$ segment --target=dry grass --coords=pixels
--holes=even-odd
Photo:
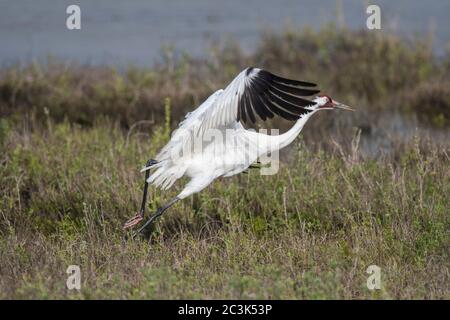
[[[442,97],[424,88],[447,78],[424,44],[405,44],[394,37],[380,38],[362,34],[322,32],[319,37],[307,32],[298,35],[289,30],[282,36],[267,35],[258,54],[246,57],[236,47],[228,46],[203,63],[188,60],[170,61],[151,70],[130,70],[124,75],[108,70],[81,67],[41,66],[5,70],[0,79],[0,161],[0,298],[11,298],[377,298],[450,298],[449,263],[449,234],[450,152],[448,143],[440,144],[424,139],[394,141],[390,154],[374,158],[365,156],[359,151],[354,128],[361,120],[361,115],[386,109],[386,103],[402,112],[424,112],[400,99],[406,90],[420,86],[422,96]],[[139,203],[143,178],[137,169],[167,141],[169,126],[200,101],[216,86],[221,86],[245,64],[263,65],[276,72],[288,75],[303,74],[305,79],[319,82],[339,99],[351,104],[360,95],[363,101],[360,113],[355,115],[322,114],[305,127],[304,139],[297,140],[276,176],[260,176],[257,171],[216,182],[205,191],[174,206],[157,223],[150,241],[130,240],[121,229],[122,223],[135,212]],[[67,265],[78,264],[82,271],[82,291],[68,291],[65,286]],[[382,291],[369,291],[366,287],[366,268],[373,263],[382,268]],[[153,210],[179,191],[182,184],[170,192],[150,191],[149,209]],[[138,119],[150,119],[167,119],[165,124],[134,123]],[[164,114],[164,97],[171,98],[171,118]],[[286,59],[277,63],[274,56]],[[399,95],[391,95],[393,86]]]
[[[438,60],[432,55],[430,45],[425,41],[405,42],[394,36],[365,32],[337,31],[330,27],[319,32],[305,31],[299,33],[288,29],[281,35],[265,34],[255,54],[244,55],[236,44],[224,44],[222,49],[215,49],[208,59],[193,59],[186,56],[175,60],[166,53],[164,63],[151,69],[129,68],[121,73],[112,68],[105,68],[70,65],[50,60],[47,66],[35,65],[6,69],[0,72],[0,115],[21,117],[32,112],[40,121],[45,119],[44,109],[48,110],[51,117],[58,121],[66,120],[86,126],[93,124],[98,117],[105,116],[119,121],[122,127],[128,128],[137,121],[144,119],[161,120],[164,116],[162,104],[166,96],[171,98],[173,121],[178,122],[187,111],[204,100],[211,92],[226,85],[239,71],[248,66],[260,66],[287,77],[298,78],[319,83],[322,90],[339,100],[345,101],[361,110],[379,111],[403,108],[418,113],[425,109],[430,116],[441,115],[448,121],[448,113],[435,106],[436,102],[448,108],[450,74],[447,61],[450,57]],[[412,96],[421,100],[421,108],[405,108],[405,101]],[[420,89],[426,83],[434,83],[434,92],[440,92],[430,101],[428,92]]]
[[[80,129],[67,123],[55,125],[51,122],[48,128],[32,132],[20,127],[9,130],[2,146],[1,187],[1,290],[3,297],[40,298],[74,297],[93,298],[357,298],[368,297],[395,298],[449,298],[448,242],[449,213],[448,196],[450,183],[448,149],[432,148],[424,155],[417,143],[402,152],[402,160],[363,160],[357,155],[307,151],[302,145],[291,163],[283,166],[277,176],[259,176],[258,172],[219,181],[195,198],[178,204],[159,221],[150,242],[127,240],[121,228],[123,221],[135,211],[139,202],[142,178],[136,167],[147,155],[153,154],[163,141],[163,137],[152,137],[153,146],[143,143],[150,139],[134,135],[129,139],[116,127],[99,123],[93,129]],[[83,289],[78,295],[65,290],[66,269],[69,264],[79,264],[83,272]],[[366,267],[377,263],[383,270],[383,291],[373,293],[365,289]],[[154,209],[177,191],[168,192],[150,191],[150,208]]]

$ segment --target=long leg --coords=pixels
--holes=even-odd
[[[145,208],[147,197],[148,187],[148,183],[147,181],[149,176],[150,170],[151,169],[147,169],[145,172],[145,179],[143,191],[143,195],[141,205],[141,207],[138,213],[132,218],[127,221],[124,225],[124,229],[130,228],[134,226],[143,220],[144,216]],[[146,167],[149,167],[157,163],[155,160],[151,159],[146,163]]]
[[[151,223],[157,218],[162,215],[165,211],[178,201],[181,199],[177,197],[173,198],[173,199],[163,206],[157,209],[156,213],[150,217],[142,227],[138,229],[136,233],[133,236],[133,237],[139,234],[150,227]]]
[[[262,167],[260,162],[258,161],[255,163],[250,165],[246,170],[242,171],[243,174],[248,174],[250,168],[251,169],[261,169]]]
[[[157,218],[163,214],[165,210],[166,210],[178,201],[185,198],[190,195],[200,191],[210,184],[214,179],[214,177],[207,175],[208,176],[203,176],[192,179],[178,195],[169,202],[163,206],[159,208],[154,215],[150,217],[148,221],[132,236],[134,237],[149,227],[152,222]]]

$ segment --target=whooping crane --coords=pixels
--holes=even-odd
[[[188,113],[168,142],[154,159],[149,160],[141,171],[146,173],[141,207],[137,215],[126,222],[123,228],[129,228],[138,224],[143,220],[148,188],[149,184],[165,189],[170,188],[174,182],[186,175],[191,179],[178,195],[156,211],[141,227],[136,234],[148,228],[150,224],[176,202],[202,190],[219,177],[228,177],[245,171],[263,155],[276,151],[288,145],[298,136],[308,119],[319,110],[334,109],[353,110],[347,106],[334,100],[326,95],[317,96],[311,100],[304,98],[320,92],[313,83],[282,78],[262,69],[251,67],[244,70],[224,89],[215,92],[193,112]],[[256,116],[264,120],[277,116],[296,122],[287,132],[277,135],[270,135],[245,129],[241,123],[256,122]]]

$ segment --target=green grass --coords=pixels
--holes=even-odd
[[[173,121],[176,122],[218,88],[222,88],[245,67],[252,66],[264,67],[277,74],[318,83],[323,91],[340,101],[345,101],[361,110],[375,111],[397,109],[433,118],[440,117],[444,119],[443,125],[448,126],[450,104],[450,54],[438,59],[432,55],[430,42],[426,39],[406,42],[393,35],[365,31],[351,32],[330,26],[318,32],[307,30],[300,32],[287,28],[283,34],[264,34],[254,54],[245,55],[236,44],[226,43],[221,47],[212,49],[211,55],[205,59],[195,59],[187,56],[177,59],[165,55],[165,62],[152,68],[141,68],[131,67],[119,73],[115,68],[82,66],[60,62],[50,59],[46,65],[15,66],[0,71],[0,116],[22,118],[24,113],[33,115],[42,122],[46,117],[44,110],[56,121],[68,120],[86,126],[92,125],[99,116],[106,116],[118,121],[122,127],[128,128],[137,121],[144,119],[158,120],[164,118],[164,109],[160,106],[166,97],[171,97]]]
[[[265,35],[256,54],[246,56],[234,45],[227,45],[205,61],[182,58],[146,70],[130,69],[122,74],[113,70],[78,66],[65,67],[52,61],[48,66],[13,67],[0,72],[0,211],[0,298],[59,298],[78,299],[107,298],[284,298],[288,299],[379,298],[387,299],[450,298],[449,264],[450,188],[449,144],[422,138],[411,141],[401,136],[392,137],[390,153],[370,158],[358,149],[359,136],[355,128],[365,121],[376,127],[375,116],[385,111],[430,116],[425,125],[448,131],[449,100],[447,59],[439,60],[432,56],[425,42],[406,43],[392,36],[326,29],[316,34],[311,31],[299,33],[289,30],[280,35]],[[272,176],[260,176],[257,170],[231,178],[220,179],[202,192],[178,203],[158,220],[149,240],[130,239],[122,229],[123,222],[134,214],[140,204],[143,176],[138,169],[167,142],[171,128],[212,90],[222,86],[245,65],[263,66],[277,73],[320,83],[326,92],[348,104],[360,101],[357,114],[325,113],[313,118],[288,153],[283,153],[279,174]],[[171,191],[163,192],[150,188],[148,211],[154,210],[181,190],[185,180],[181,180]],[[79,292],[66,289],[67,267],[74,264],[82,268],[82,288]],[[366,288],[366,268],[373,263],[381,268],[382,290],[371,291]]]
[[[23,127],[10,128],[3,138],[0,174],[1,277],[0,286],[3,298],[313,298],[449,298],[448,265],[449,193],[450,185],[448,150],[434,148],[424,155],[417,141],[405,150],[400,160],[366,160],[325,152],[309,152],[304,145],[299,145],[290,164],[283,164],[277,176],[261,176],[255,171],[233,178],[220,180],[193,199],[187,199],[171,208],[156,225],[151,241],[129,240],[121,228],[122,223],[136,211],[140,198],[142,177],[138,170],[142,160],[155,152],[159,145],[144,142],[160,141],[164,138],[133,136],[129,138],[115,125],[100,123],[88,130],[67,123],[55,124],[50,122],[48,127],[32,132]],[[77,263],[82,268],[82,289],[78,294],[65,289],[66,267]],[[367,266],[375,264],[382,268],[382,291],[372,292],[365,287]],[[179,185],[171,192],[150,191],[150,208],[154,209],[181,189]]]

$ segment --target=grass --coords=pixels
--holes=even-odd
[[[10,128],[3,141],[0,206],[2,233],[0,245],[2,274],[0,285],[3,298],[201,298],[449,298],[448,242],[449,212],[448,197],[450,183],[448,149],[433,149],[424,155],[417,142],[404,151],[400,160],[363,160],[354,155],[340,155],[327,152],[307,152],[306,146],[300,146],[291,164],[282,166],[278,176],[260,176],[257,172],[217,182],[195,198],[179,203],[159,221],[150,242],[127,240],[120,226],[138,207],[142,180],[137,167],[148,154],[153,154],[159,145],[144,144],[149,139],[136,136],[130,139],[115,125],[99,124],[87,130],[67,123],[54,124],[50,121],[48,128],[31,132],[24,128]],[[82,290],[76,294],[65,289],[66,267],[72,264],[79,264],[83,273]],[[383,289],[377,293],[365,289],[366,269],[371,263],[382,267]],[[155,208],[178,191],[164,192],[150,191],[150,208]]]
[[[50,59],[47,65],[14,66],[0,71],[0,115],[19,118],[33,112],[37,120],[44,121],[46,116],[43,110],[47,109],[50,117],[60,122],[65,120],[85,126],[92,125],[100,115],[119,121],[121,126],[127,129],[136,122],[143,119],[153,119],[157,121],[164,118],[164,110],[161,105],[165,98],[171,97],[173,126],[194,106],[199,104],[216,89],[224,87],[239,71],[248,66],[260,66],[287,77],[298,78],[318,83],[323,91],[339,100],[373,111],[399,109],[420,115],[426,110],[427,117],[443,117],[447,126],[449,120],[450,54],[438,59],[432,55],[430,43],[426,40],[406,42],[395,36],[362,31],[352,32],[329,27],[317,32],[306,30],[299,32],[288,28],[283,34],[263,34],[258,50],[253,54],[244,55],[236,44],[225,43],[220,49],[215,48],[207,59],[196,59],[186,56],[176,59],[166,52],[164,62],[149,69],[131,67],[119,73],[115,68],[82,66],[63,63]],[[427,84],[432,85],[434,94],[430,100],[430,90],[424,89]],[[407,103],[411,98],[422,103],[418,104]]]
[[[150,70],[129,69],[124,75],[108,69],[81,67],[62,68],[61,64],[4,69],[0,82],[0,215],[0,298],[53,299],[205,298],[336,299],[374,298],[391,299],[450,299],[449,263],[450,189],[449,144],[416,137],[413,141],[395,140],[391,153],[376,157],[365,156],[358,149],[359,134],[354,131],[364,114],[383,112],[387,104],[405,114],[423,112],[424,105],[415,106],[402,96],[410,89],[422,97],[434,96],[432,106],[449,98],[444,84],[448,76],[423,43],[405,43],[393,37],[366,36],[360,33],[321,31],[320,38],[308,31],[298,34],[288,29],[283,35],[264,35],[258,55],[244,56],[239,49],[230,45],[202,64],[193,60],[169,61]],[[283,160],[278,175],[261,177],[257,171],[217,181],[201,193],[176,204],[156,223],[150,241],[129,239],[122,229],[123,222],[134,214],[140,203],[143,176],[139,172],[140,166],[167,141],[169,131],[187,110],[202,100],[213,87],[222,86],[243,64],[261,65],[283,74],[305,74],[305,80],[317,81],[349,105],[360,93],[363,101],[358,114],[333,116],[331,112],[314,118]],[[181,190],[183,183],[178,183],[172,191],[164,192],[150,188],[149,210],[153,210]],[[366,268],[373,263],[381,267],[382,290],[369,291],[366,286]],[[82,274],[82,287],[79,292],[66,289],[67,266],[79,264]],[[369,67],[366,59],[375,48],[375,75],[362,71]],[[397,67],[399,59],[404,62],[398,73],[390,69],[387,75],[382,72],[384,66]],[[448,114],[447,101],[435,113]],[[426,124],[446,129],[446,123],[431,122]],[[340,79],[337,72],[342,68],[349,71]],[[342,62],[338,68],[330,63],[336,59]],[[369,84],[377,80],[374,95]],[[330,77],[319,77],[320,72],[329,72]],[[301,63],[306,52],[310,63]],[[276,63],[272,55],[286,59]],[[392,97],[390,86],[395,86],[396,96]],[[214,78],[221,68],[226,72]],[[348,128],[337,131],[345,123]]]

